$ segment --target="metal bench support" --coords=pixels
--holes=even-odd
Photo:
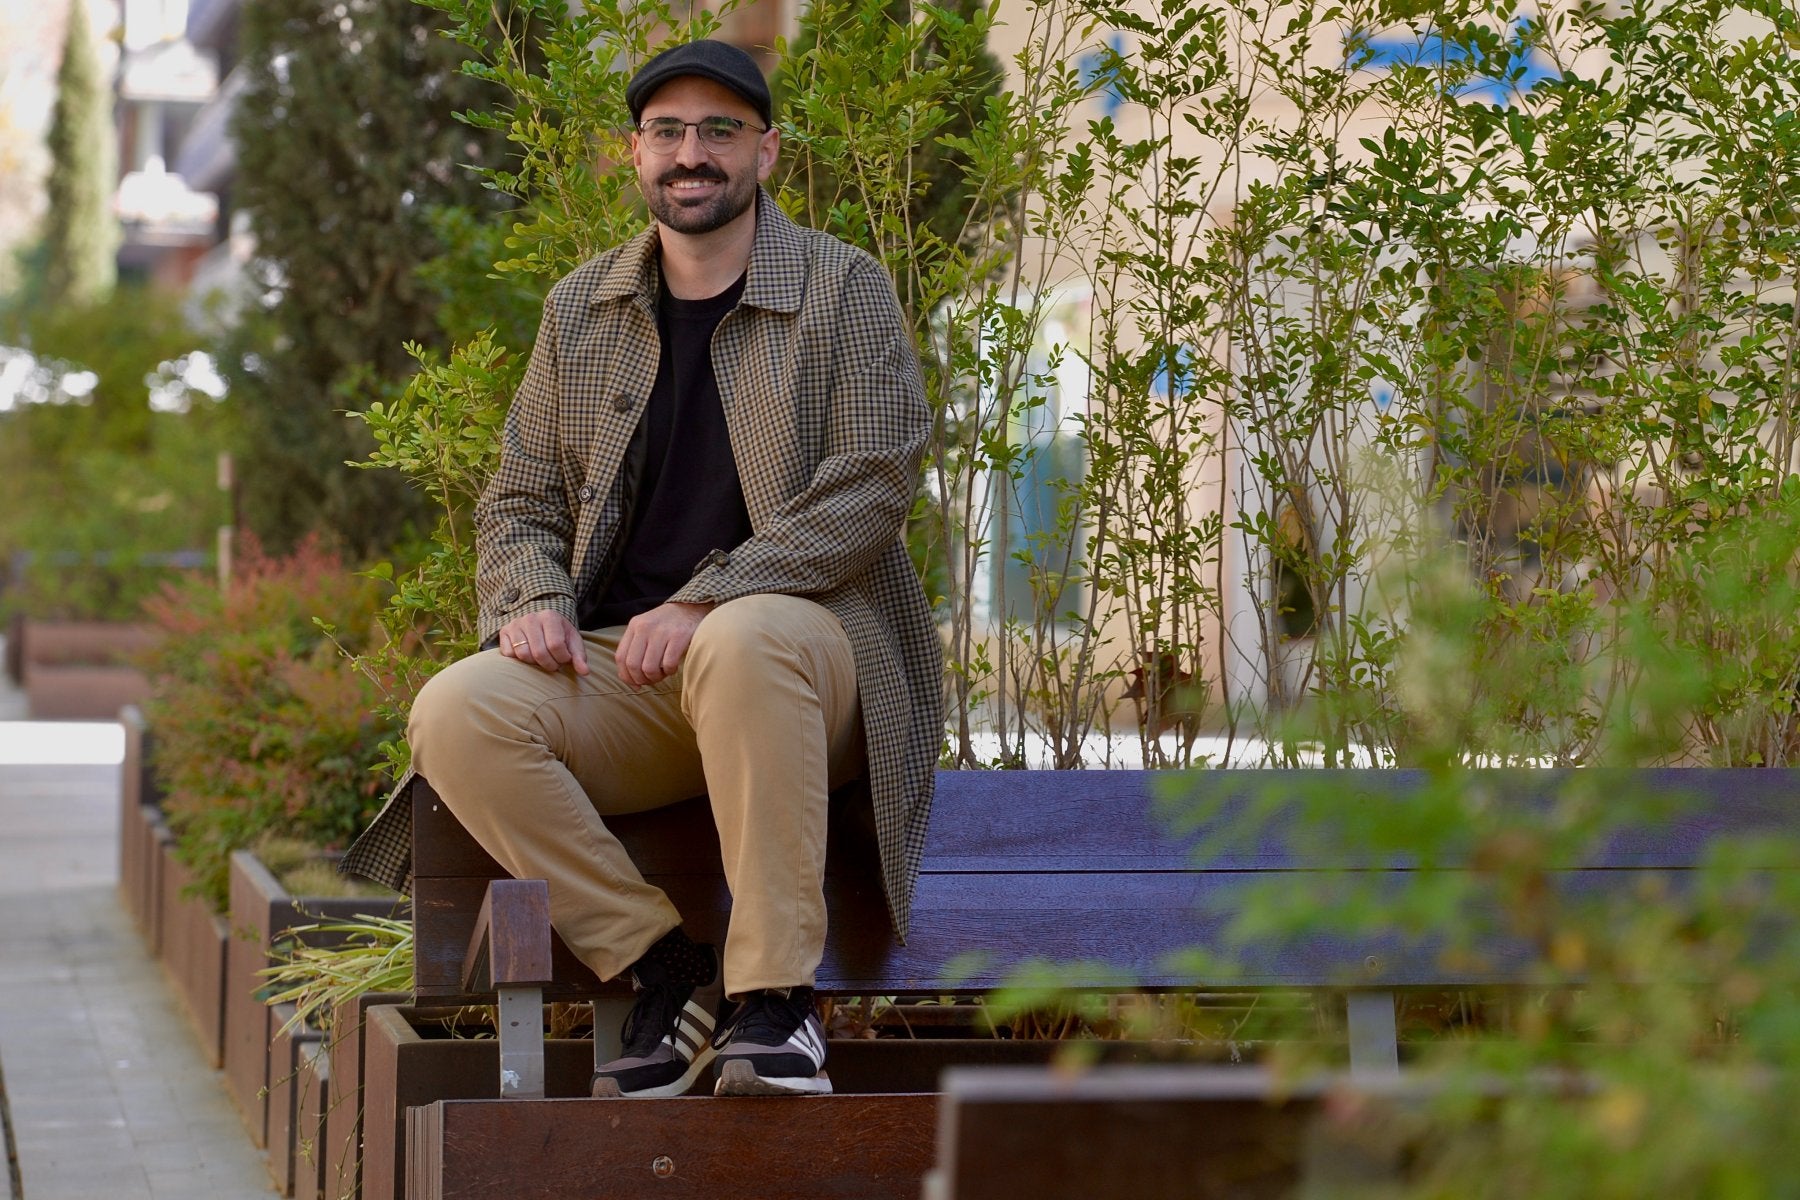
[[[1389,991],[1352,991],[1346,994],[1346,1008],[1351,1076],[1355,1079],[1377,1079],[1394,1077],[1399,1074],[1396,1019],[1396,995]]]
[[[500,1096],[504,1099],[543,1099],[545,1094],[545,1056],[542,989],[535,987],[502,987],[497,989],[500,1063]]]

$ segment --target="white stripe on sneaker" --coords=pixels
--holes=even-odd
[[[803,1021],[788,1040],[788,1045],[804,1053],[817,1064],[823,1063],[824,1049],[819,1037],[813,1032],[811,1021]]]
[[[679,1035],[690,1059],[710,1040],[703,1030],[699,1029],[691,1022],[684,1019],[677,1022],[673,1035]]]

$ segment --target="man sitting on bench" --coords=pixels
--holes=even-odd
[[[911,505],[929,420],[913,346],[889,278],[870,255],[791,221],[762,189],[780,150],[766,81],[745,52],[702,40],[653,57],[628,84],[634,166],[655,227],[574,270],[551,290],[529,367],[505,424],[501,462],[476,511],[482,651],[443,670],[418,695],[408,730],[413,763],[475,839],[513,876],[548,880],[553,927],[602,980],[628,973],[638,996],[624,1029],[624,1056],[596,1070],[594,1095],[649,1097],[682,1095],[719,1059],[718,1094],[828,1093],[823,1035],[810,992],[827,933],[823,883],[829,789],[866,776],[874,809],[888,909],[902,940],[922,850],[941,726],[941,651],[928,606],[899,533]],[[704,794],[710,797],[733,906],[723,953],[689,939],[668,896],[645,881],[603,819]],[[346,859],[345,870],[404,883],[408,777]]]

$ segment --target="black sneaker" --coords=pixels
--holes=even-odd
[[[666,968],[657,963],[643,963],[632,970],[632,984],[639,994],[622,1031],[623,1055],[595,1070],[590,1094],[598,1098],[649,1098],[672,1097],[684,1094],[714,1059],[716,1052],[712,1040],[723,1000],[723,982],[716,952],[708,948],[714,964],[710,981],[700,985],[670,982]]]
[[[715,1038],[720,1064],[716,1095],[825,1095],[833,1090],[823,1069],[826,1053],[823,1027],[813,1008],[813,992],[810,986],[750,993],[738,1006],[727,1024]]]

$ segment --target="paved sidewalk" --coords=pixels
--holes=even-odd
[[[262,1158],[251,1144],[216,1072],[205,1066],[184,1015],[117,901],[117,790],[123,731],[115,724],[58,725],[0,720],[0,1071],[18,1149],[21,1196],[11,1196],[6,1172],[0,1170],[0,1200],[264,1200],[276,1196]]]

